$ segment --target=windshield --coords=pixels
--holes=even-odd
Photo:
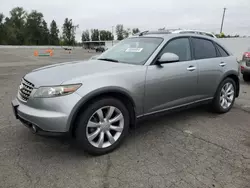
[[[123,40],[113,47],[99,56],[98,59],[106,60],[110,60],[114,62],[118,62],[125,63],[143,65],[156,49],[161,43],[163,40],[162,38],[150,37],[137,37],[135,38],[130,38]]]

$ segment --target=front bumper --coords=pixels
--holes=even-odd
[[[16,118],[20,120],[23,124],[30,128],[35,132],[39,134],[46,135],[60,135],[69,132],[69,118],[70,114],[74,107],[81,98],[78,94],[74,93],[73,94],[65,96],[53,98],[30,98],[27,102],[23,102],[17,98],[12,101],[13,112]],[[34,127],[37,129],[34,131]]]

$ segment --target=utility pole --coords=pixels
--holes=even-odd
[[[220,33],[222,33],[223,26],[225,14],[226,8],[224,8],[223,13],[221,25]]]

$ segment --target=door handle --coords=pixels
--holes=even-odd
[[[224,67],[226,64],[227,63],[221,62],[219,65],[222,67]]]
[[[190,66],[186,69],[189,71],[193,71],[196,70],[196,67],[192,66]]]

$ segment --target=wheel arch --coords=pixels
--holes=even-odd
[[[240,81],[239,77],[237,73],[237,71],[229,71],[229,73],[228,71],[220,81],[219,84],[225,79],[228,78],[230,78],[234,80],[236,84],[236,97],[240,96],[239,95],[240,89]]]
[[[101,88],[94,91],[93,91],[81,99],[73,109],[70,114],[68,122],[68,129],[71,136],[74,136],[74,132],[76,127],[76,122],[81,112],[89,105],[94,101],[97,99],[105,97],[113,97],[119,100],[125,105],[129,112],[131,123],[130,121],[130,126],[134,126],[136,122],[136,107],[135,103],[133,99],[127,91],[122,88],[112,87],[108,87],[104,88]]]

